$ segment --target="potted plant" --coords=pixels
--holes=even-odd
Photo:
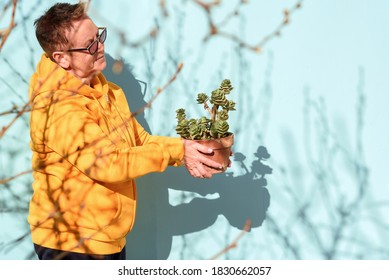
[[[223,172],[227,169],[229,162],[229,158],[231,154],[231,150],[234,140],[234,134],[229,131],[229,127],[228,120],[230,111],[234,111],[236,103],[226,97],[233,89],[230,80],[224,79],[218,88],[213,90],[210,97],[204,93],[199,93],[197,97],[197,104],[203,104],[205,110],[209,112],[209,117],[204,116],[197,119],[188,119],[185,110],[181,108],[176,110],[177,116],[176,114],[177,121],[176,132],[183,138],[197,141],[213,149],[213,154],[209,155],[212,159],[222,164],[222,170],[218,170],[208,167],[212,173],[218,173]]]

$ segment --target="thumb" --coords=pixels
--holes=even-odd
[[[206,154],[211,154],[213,153],[213,149],[210,148],[205,145],[199,143],[195,143],[198,145],[196,145],[196,149],[200,152]]]

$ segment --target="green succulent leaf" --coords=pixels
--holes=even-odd
[[[189,126],[189,130],[190,138],[196,140],[202,139],[201,138],[201,130],[199,126],[198,127],[197,123],[190,123]]]
[[[199,93],[197,99],[197,103],[199,104],[203,104],[207,101],[209,97],[204,93]]]
[[[195,119],[190,119],[188,122],[188,127],[193,126],[191,125],[196,125],[197,124],[197,120]]]
[[[233,88],[231,84],[231,81],[228,79],[224,79],[221,83],[220,88],[219,86],[219,90],[223,92],[223,94],[227,95],[228,94],[233,90]]]
[[[226,121],[226,119],[227,121],[229,117],[228,113],[228,110],[224,109],[220,111],[219,111],[218,115],[220,120]]]
[[[216,130],[219,135],[219,137],[223,137],[228,131],[229,130],[229,126],[227,122],[223,120],[218,120],[220,121],[216,121],[215,126]]]
[[[182,120],[180,121],[179,121],[176,127],[176,132],[183,138],[187,139],[189,137],[188,122],[187,120]]]
[[[182,120],[184,120],[186,117],[185,109],[179,108],[181,109],[177,109],[176,112],[176,117],[179,122]]]
[[[208,128],[211,120],[205,117],[201,117],[198,121],[197,125],[198,125],[202,139],[204,136],[205,138],[208,131]]]
[[[223,92],[218,89],[217,89],[213,91],[212,92],[211,99],[211,103],[215,105],[222,106],[224,106],[225,105],[227,101]]]
[[[198,122],[198,125],[202,127],[205,131],[209,126],[209,122],[210,124],[211,120],[205,117],[201,117]]]
[[[229,111],[233,111],[237,110],[235,108],[236,103],[230,100],[229,99],[223,107],[225,109]]]
[[[218,132],[216,127],[216,123],[215,123],[211,126],[210,131],[210,137],[208,138],[212,138],[215,139],[219,138]]]

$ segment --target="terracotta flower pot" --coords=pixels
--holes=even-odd
[[[229,158],[231,154],[231,148],[234,142],[234,134],[231,133],[231,134],[225,137],[217,139],[201,140],[194,140],[203,145],[209,146],[208,147],[214,150],[212,154],[203,154],[207,157],[221,164],[223,168],[221,169],[216,169],[205,165],[206,168],[213,174],[225,172],[229,164],[230,160]]]

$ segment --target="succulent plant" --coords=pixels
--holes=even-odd
[[[203,104],[205,110],[209,112],[210,118],[204,116],[198,119],[187,119],[185,109],[180,108],[176,110],[176,114],[177,122],[176,131],[182,138],[195,140],[208,139],[215,139],[222,138],[229,135],[229,126],[228,122],[229,116],[229,111],[234,111],[236,103],[227,99],[227,97],[233,89],[230,80],[224,78],[219,87],[211,92],[211,98],[205,93],[199,93],[197,97],[197,104]],[[208,102],[213,105],[209,107]]]

